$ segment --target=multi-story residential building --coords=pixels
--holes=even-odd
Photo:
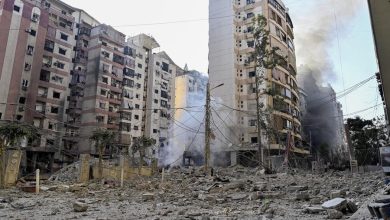
[[[11,120],[22,121],[33,124],[41,130],[41,134],[33,148],[26,148],[27,156],[30,165],[28,169],[32,168],[40,161],[53,161],[53,153],[58,152],[61,141],[60,135],[64,132],[62,122],[66,119],[67,93],[68,85],[71,79],[70,72],[72,68],[73,45],[75,44],[73,28],[74,28],[75,19],[72,15],[74,8],[59,1],[35,1],[7,0],[0,3],[1,28],[7,28],[0,33],[3,41],[0,51],[1,57],[1,100],[4,104],[0,106],[1,120]]]
[[[267,125],[278,131],[278,138],[267,136],[263,130],[262,139],[262,146],[266,146],[268,154],[275,154],[286,148],[287,133],[291,134],[294,140],[292,150],[299,153],[308,153],[299,149],[301,140],[301,123],[299,119],[299,94],[296,77],[296,64],[295,57],[293,24],[288,12],[282,1],[278,0],[236,0],[232,1],[216,0],[210,2],[209,18],[219,17],[221,19],[210,19],[209,40],[209,71],[211,88],[224,82],[224,86],[212,90],[212,95],[221,99],[224,105],[237,110],[230,116],[233,122],[226,136],[231,138],[230,142],[237,146],[241,146],[241,150],[257,151],[258,142],[256,124],[256,110],[255,77],[258,71],[255,67],[255,61],[250,57],[254,50],[254,40],[252,32],[254,25],[253,17],[260,14],[267,18],[268,23],[267,28],[270,32],[269,41],[271,47],[278,47],[282,56],[288,59],[272,70],[262,70],[265,79],[260,87],[262,91],[260,101],[267,109],[272,109],[271,123]],[[269,90],[277,91],[275,95],[270,95],[264,91]]]
[[[161,158],[165,164],[170,164],[176,160],[179,163],[187,160],[186,165],[191,164],[202,165],[203,161],[204,135],[202,135],[196,130],[204,131],[203,125],[204,121],[206,96],[206,90],[208,81],[208,77],[201,73],[195,70],[189,71],[187,66],[175,77],[175,111],[173,115],[173,124],[170,145],[160,151]],[[177,160],[183,154],[183,160]]]
[[[154,53],[149,55],[148,77],[147,81],[146,100],[145,129],[145,135],[154,139],[157,141],[155,150],[156,149],[167,146],[169,143],[170,128],[172,124],[171,117],[174,113],[175,79],[176,74],[180,69],[165,52]],[[157,156],[158,151],[152,152]]]
[[[43,164],[51,168],[54,160],[59,164],[73,162],[80,153],[94,153],[95,149],[89,138],[95,129],[103,128],[117,132],[116,146],[128,147],[132,143],[132,139],[143,135],[155,138],[158,142],[157,146],[168,144],[167,140],[174,94],[174,78],[178,68],[165,52],[154,54],[153,49],[160,47],[154,38],[143,34],[127,39],[124,34],[107,25],[102,24],[83,10],[75,8],[56,0],[6,0],[0,2],[0,39],[4,42],[0,46],[0,121],[18,121],[32,124],[39,128],[40,133],[36,143],[29,143],[26,149],[26,159],[22,165],[31,171]]]
[[[379,88],[383,101],[385,104],[385,113],[388,127],[390,127],[390,122],[389,118],[390,114],[390,107],[389,109],[390,101],[390,64],[388,61],[390,58],[390,25],[388,21],[390,20],[390,2],[385,0],[368,0],[369,9],[371,17],[371,22],[374,36],[374,40],[376,45],[376,52],[379,68],[378,80],[380,81]]]
[[[91,33],[92,28],[100,24],[98,21],[84,11],[76,8],[72,15],[75,17],[76,27],[74,31],[76,42],[74,49],[73,68],[71,71],[72,78],[68,90],[69,103],[67,111],[67,118],[65,126],[65,133],[62,139],[62,151],[61,160],[65,162],[74,160],[74,158],[79,154],[78,144],[81,140],[86,138],[80,135],[82,108],[82,103],[84,95],[84,90],[86,82],[86,78],[88,55],[88,51]]]

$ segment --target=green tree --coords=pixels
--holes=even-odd
[[[150,147],[156,144],[156,140],[155,139],[143,136],[135,138],[135,139],[132,146],[132,150],[133,162],[135,153],[139,152],[140,158],[139,167],[139,171],[144,164],[144,160],[146,155],[146,150]]]
[[[94,142],[99,155],[99,165],[98,163],[99,169],[99,178],[102,178],[103,172],[103,154],[104,150],[107,146],[111,147],[113,143],[116,135],[112,132],[107,130],[102,129],[98,129],[96,130],[95,130],[90,138],[90,140]]]
[[[348,118],[347,122],[349,129],[352,145],[355,155],[359,165],[376,165],[379,161],[379,148],[386,145],[388,142],[388,137],[384,120],[379,118],[371,120],[365,120],[359,117],[354,118]]]
[[[264,79],[264,74],[265,70],[270,70],[274,69],[277,65],[281,64],[284,59],[279,53],[280,48],[276,47],[271,47],[269,40],[270,32],[267,27],[267,18],[261,15],[258,15],[252,19],[254,24],[253,28],[254,46],[254,50],[251,55],[250,61],[255,61],[256,74],[255,78],[256,100],[257,131],[258,153],[260,164],[264,164],[264,149],[262,145],[261,136],[261,130],[263,126],[264,122],[262,115],[266,115],[262,111],[263,106],[260,102],[260,86]]]
[[[0,126],[0,170],[1,168],[0,175],[0,186],[4,186],[5,169],[6,153],[6,148],[14,147],[20,150],[20,144],[22,140],[35,140],[38,136],[38,132],[37,128],[31,125],[20,123],[12,122]]]

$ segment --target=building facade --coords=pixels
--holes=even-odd
[[[261,15],[268,19],[267,29],[270,33],[269,40],[270,46],[280,48],[280,55],[288,59],[272,70],[261,70],[265,79],[260,86],[261,91],[260,102],[264,104],[264,110],[271,109],[270,119],[268,125],[277,131],[277,135],[267,135],[263,130],[262,135],[262,145],[266,147],[270,156],[286,149],[288,133],[292,135],[293,141],[292,150],[299,153],[309,153],[300,149],[302,140],[299,104],[299,93],[296,76],[296,63],[295,56],[293,24],[287,9],[280,0],[236,0],[232,1],[216,0],[210,2],[209,17],[223,17],[219,19],[210,19],[209,40],[209,60],[210,64],[209,69],[210,83],[211,87],[224,83],[225,86],[220,87],[212,91],[212,96],[220,98],[223,105],[235,110],[230,116],[232,122],[225,136],[231,137],[230,143],[239,147],[235,150],[256,150],[258,142],[256,124],[256,103],[255,78],[256,74],[255,61],[250,57],[254,50],[254,39],[252,34],[254,25],[253,18],[257,15]],[[276,92],[273,96],[266,92],[271,90]]]
[[[156,139],[158,143],[151,153],[156,153],[159,147],[168,144],[171,111],[174,107],[174,81],[178,67],[165,52],[153,53],[160,46],[153,37],[142,34],[130,38],[108,25],[102,24],[83,10],[75,8],[57,0],[39,0],[35,1],[19,0],[0,1],[0,39],[4,42],[0,46],[0,120],[4,122],[15,121],[24,122],[36,126],[40,131],[37,141],[26,146],[26,159],[22,166],[30,171],[40,166],[52,168],[53,161],[59,165],[72,162],[77,159],[80,153],[96,153],[95,145],[88,140],[95,129],[107,129],[113,131],[117,137],[114,144],[120,149],[129,148],[133,139],[144,135]],[[106,153],[112,154],[114,149],[106,149]]]
[[[385,0],[368,0],[369,9],[371,17],[371,23],[373,31],[374,39],[376,47],[376,51],[377,59],[379,67],[379,74],[377,74],[377,78],[379,83],[379,88],[382,99],[385,105],[385,112],[388,128],[390,125],[389,121],[390,111],[389,105],[390,103],[390,65],[388,61],[390,58],[390,44],[388,39],[390,38],[390,23],[389,25],[390,14],[388,13],[390,9],[390,2]]]

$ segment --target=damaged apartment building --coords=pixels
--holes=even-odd
[[[174,88],[176,71],[180,69],[165,52],[157,52],[160,46],[154,38],[145,34],[129,37],[108,25],[102,24],[84,11],[68,5],[58,0],[38,0],[34,1],[22,0],[0,0],[0,26],[6,30],[0,32],[0,70],[0,119],[2,123],[16,121],[32,124],[39,129],[39,138],[33,143],[29,143],[23,148],[26,152],[22,166],[25,173],[39,168],[45,172],[50,172],[58,166],[75,161],[80,153],[96,154],[96,150],[89,139],[93,131],[100,128],[111,130],[116,133],[115,149],[106,149],[105,154],[113,154],[119,147],[129,147],[133,139],[144,135],[155,139],[157,143],[150,153],[156,155],[159,147],[168,144],[171,111],[174,106]]]
[[[257,15],[263,15],[267,20],[270,36],[270,46],[280,48],[280,55],[288,58],[275,68],[271,70],[263,70],[264,80],[260,86],[262,92],[259,101],[265,105],[264,109],[273,109],[267,126],[271,127],[277,131],[277,135],[269,136],[263,129],[262,136],[262,144],[266,150],[266,155],[273,156],[283,155],[287,148],[298,156],[305,157],[310,152],[302,147],[302,131],[299,94],[299,89],[297,83],[297,72],[294,39],[293,23],[286,7],[281,0],[236,0],[232,1],[216,0],[210,2],[210,17],[224,17],[220,19],[210,19],[209,40],[209,61],[210,87],[216,86],[222,83],[230,86],[222,86],[212,91],[212,96],[220,98],[227,112],[233,111],[227,115],[232,121],[225,130],[224,136],[229,137],[228,141],[232,147],[228,147],[226,143],[218,149],[226,152],[230,152],[232,164],[237,163],[248,164],[247,158],[253,156],[258,149],[256,106],[255,78],[258,71],[255,66],[255,60],[250,57],[254,51],[254,44],[253,27],[254,23],[253,18]],[[272,162],[276,166],[281,162],[280,157]],[[271,95],[264,91],[270,90],[275,91],[275,95]],[[223,107],[220,111],[224,111]]]

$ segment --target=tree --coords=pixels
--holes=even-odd
[[[143,165],[146,154],[146,150],[150,147],[156,144],[156,140],[155,139],[143,136],[135,138],[135,139],[132,146],[132,150],[133,162],[134,160],[134,154],[138,152],[139,152],[140,157],[139,168],[139,171]]]
[[[261,15],[259,15],[253,18],[254,25],[253,27],[254,47],[254,51],[251,55],[251,60],[255,62],[256,74],[255,78],[256,100],[257,132],[258,151],[260,164],[264,164],[264,149],[262,145],[261,137],[262,121],[262,109],[263,107],[260,102],[260,85],[264,78],[263,70],[274,69],[278,65],[285,59],[278,53],[281,48],[275,47],[271,47],[269,41],[270,31],[267,30],[267,18]]]
[[[38,137],[38,133],[37,128],[31,125],[12,122],[0,126],[0,182],[0,186],[4,187],[5,169],[6,153],[6,149],[12,147],[16,147],[16,149],[20,150],[20,145],[16,146],[21,143],[22,140],[33,140]]]
[[[98,130],[95,130],[90,138],[91,141],[95,142],[96,149],[98,150],[99,156],[99,178],[102,178],[103,172],[103,153],[104,149],[108,146],[111,146],[113,142],[115,139],[115,135],[113,132],[106,130],[100,129],[96,129]]]
[[[365,120],[359,117],[347,119],[347,123],[349,127],[349,129],[352,145],[353,150],[354,148],[355,156],[359,165],[376,165],[379,161],[379,148],[387,145],[388,141],[388,137],[385,124],[383,119],[379,118],[370,120]]]

